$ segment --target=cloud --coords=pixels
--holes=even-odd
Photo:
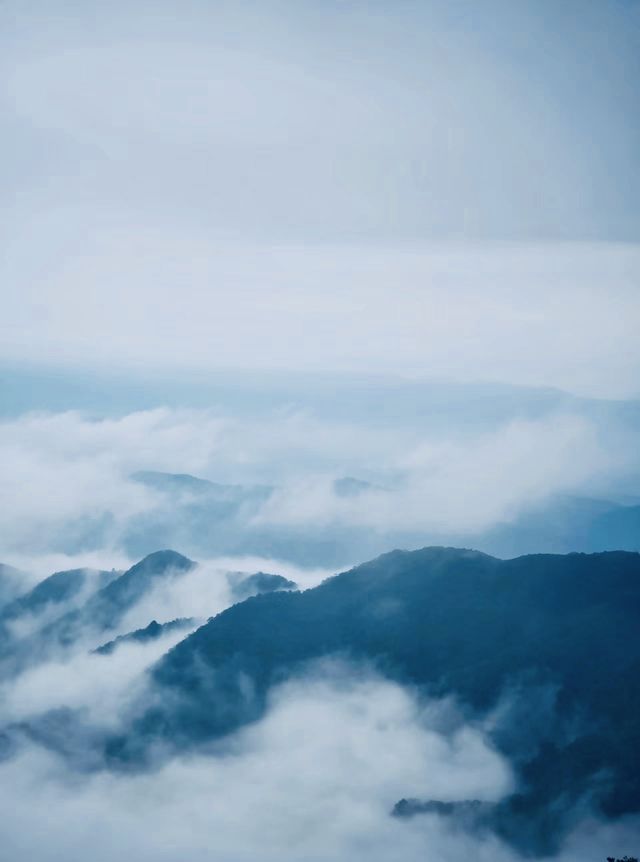
[[[43,577],[55,569],[83,566],[126,568],[133,558],[168,545],[197,559],[252,556],[256,566],[284,574],[287,561],[326,568],[325,543],[336,542],[338,564],[354,562],[403,542],[424,544],[446,535],[476,534],[507,520],[559,493],[605,494],[637,469],[633,430],[620,431],[614,420],[576,410],[548,411],[536,419],[498,419],[488,427],[477,427],[472,403],[452,412],[451,424],[381,426],[362,421],[345,421],[298,411],[276,411],[257,417],[206,410],[171,410],[167,408],[132,413],[116,419],[92,419],[78,413],[30,414],[0,423],[1,470],[0,545],[5,561]],[[174,496],[131,479],[131,474],[142,469],[192,473],[221,482],[274,485],[274,492],[237,509],[209,508],[189,491]],[[367,477],[374,485],[348,497],[335,492],[334,479],[348,475]],[[365,533],[380,536],[372,546]],[[202,615],[194,608],[183,615]]]
[[[73,710],[82,709],[93,723],[101,727],[116,723],[129,697],[139,696],[142,673],[187,634],[182,631],[170,633],[154,641],[142,644],[123,644],[107,658],[87,652],[92,639],[83,639],[76,645],[73,653],[49,660],[28,669],[15,678],[2,683],[3,697],[2,722],[17,722],[57,709],[68,708]]]
[[[523,691],[484,720],[469,721],[450,701],[426,701],[412,690],[384,679],[362,666],[324,660],[273,689],[264,718],[217,742],[210,751],[160,761],[148,772],[118,774],[101,770],[100,739],[105,729],[117,732],[136,705],[149,696],[146,670],[185,633],[177,633],[147,644],[124,644],[109,657],[88,654],[96,635],[89,633],[63,655],[43,661],[1,684],[0,726],[21,721],[43,721],[56,754],[23,738],[0,766],[0,795],[10,792],[13,816],[0,824],[0,840],[14,858],[53,862],[62,856],[71,862],[100,861],[133,853],[142,860],[218,859],[222,862],[325,860],[382,862],[400,855],[409,862],[432,857],[456,862],[469,857],[485,862],[519,862],[519,855],[485,830],[468,831],[457,820],[430,814],[403,820],[389,816],[399,798],[498,801],[513,790],[511,770],[489,741],[489,734],[512,732],[513,714],[520,722],[515,732],[532,733],[532,746],[547,729],[554,691]],[[228,569],[270,568],[273,561],[245,558],[206,561],[184,576],[157,585],[122,622],[121,629],[182,613],[221,611],[229,599],[225,574]],[[620,824],[601,823],[586,812],[559,859],[563,862],[581,862],[586,848],[605,856],[617,848],[626,853],[640,837],[640,826],[632,818]],[[308,586],[323,576],[285,564],[276,570]],[[61,715],[62,731],[56,724],[56,710],[70,710]]]
[[[579,490],[596,476],[621,469],[617,457],[602,444],[592,423],[575,415],[557,415],[538,421],[513,421],[489,433],[481,433],[463,441],[427,437],[404,452],[395,451],[385,466],[401,478],[395,490],[372,488],[352,497],[336,496],[331,482],[306,480],[276,492],[267,502],[255,520],[268,522],[303,524],[351,524],[383,530],[423,530],[426,536],[440,533],[479,532],[498,523],[515,519],[520,512],[556,493]]]
[[[197,427],[186,418],[160,410],[147,413],[135,413],[118,420],[92,421],[73,413],[27,416],[0,426],[0,442],[3,466],[3,481],[0,487],[4,515],[0,528],[0,543],[4,550],[36,556],[40,553],[78,551],[91,551],[98,547],[110,550],[127,520],[153,506],[156,497],[148,488],[129,480],[129,473],[141,467],[156,467],[173,461],[182,449],[180,458],[187,468],[203,466],[203,456],[212,445],[219,423],[203,414]]]
[[[15,858],[52,859],[56,858],[108,860],[119,853],[133,853],[140,859],[288,859],[343,859],[386,858],[394,846],[403,849],[403,858],[420,858],[431,824],[402,824],[388,815],[395,801],[405,793],[446,798],[496,798],[509,788],[509,770],[475,729],[462,727],[447,737],[431,727],[439,706],[426,711],[407,691],[373,676],[355,677],[348,667],[327,666],[277,689],[266,719],[226,740],[217,755],[173,760],[151,773],[128,776],[104,774],[76,777],[62,763],[28,747],[17,759],[0,766],[3,787],[12,786],[17,815],[0,828],[3,845],[14,848]],[[83,693],[91,707],[103,705],[105,693],[86,686]],[[113,675],[130,679],[127,661],[110,658]],[[32,829],[25,828],[29,810]],[[38,685],[50,688],[42,676]]]
[[[451,862],[471,858],[486,862],[517,862],[521,857],[487,833],[469,833],[435,814],[402,821],[389,815],[394,803],[403,796],[449,800],[498,800],[513,787],[509,768],[488,744],[481,726],[465,725],[449,702],[419,702],[410,691],[358,668],[326,661],[275,690],[265,719],[225,739],[214,754],[176,758],[151,771],[136,774],[76,773],[57,757],[33,746],[25,746],[16,758],[0,764],[0,801],[13,812],[0,826],[0,840],[11,858],[51,862],[63,857],[71,862],[110,862],[115,856],[132,855],[143,861],[214,860],[229,862],[308,860],[342,862],[441,859]],[[587,820],[570,839],[558,862],[579,862],[587,852],[596,859],[618,848],[632,849],[640,833],[633,819],[616,825]],[[126,660],[102,659],[113,664],[113,675],[130,679]],[[89,704],[99,703],[95,689],[87,685],[83,692]],[[42,676],[39,685],[50,689]]]
[[[164,622],[180,617],[192,617],[203,620],[216,615],[235,602],[227,576],[229,572],[242,571],[250,573],[271,570],[293,581],[303,588],[316,586],[333,572],[326,569],[301,568],[285,561],[252,557],[228,557],[205,561],[179,577],[160,579],[152,588],[125,616],[118,628],[118,632],[124,633],[146,626],[151,619]]]

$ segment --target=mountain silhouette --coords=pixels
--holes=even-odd
[[[144,706],[126,733],[111,738],[106,753],[113,765],[144,764],[148,748],[159,741],[175,750],[185,750],[219,737],[263,716],[271,687],[289,676],[303,673],[309,662],[333,654],[375,667],[381,674],[435,697],[454,697],[466,716],[477,719],[497,713],[491,732],[491,743],[510,760],[519,782],[515,793],[497,807],[491,822],[502,836],[530,852],[551,852],[590,790],[589,804],[611,817],[640,810],[640,749],[637,738],[637,716],[640,711],[640,644],[634,634],[640,607],[640,555],[626,552],[529,556],[503,561],[475,551],[435,547],[413,552],[393,551],[303,592],[277,592],[248,599],[216,616],[168,652],[151,674],[158,692],[152,707]]]

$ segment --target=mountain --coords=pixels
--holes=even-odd
[[[270,486],[254,485],[249,486],[221,484],[187,474],[176,474],[157,471],[136,471],[130,478],[139,483],[158,491],[170,494],[188,494],[195,497],[207,497],[211,501],[215,500],[231,503],[242,503],[248,499],[268,497],[273,490]]]
[[[468,533],[449,531],[437,532],[428,525],[374,530],[346,519],[325,523],[282,524],[265,522],[256,517],[275,490],[271,486],[218,484],[191,475],[145,471],[132,474],[131,478],[156,492],[159,498],[157,504],[130,522],[123,540],[127,553],[133,557],[142,556],[163,543],[187,549],[189,554],[200,558],[221,555],[247,554],[291,561],[303,566],[321,566],[335,569],[357,559],[371,558],[392,547],[419,548],[427,544],[473,547],[498,557],[511,557],[540,552],[549,553],[592,552],[610,550],[640,551],[640,505],[624,505],[612,501],[572,495],[555,495],[523,510],[510,522],[496,524],[480,532]],[[351,476],[343,476],[332,481],[331,490],[337,500],[365,508],[370,504],[370,495],[388,495],[393,499],[394,490]]]
[[[96,581],[97,586],[102,587],[122,573],[114,571],[95,571],[84,569],[74,569],[57,572],[47,577],[25,594],[18,597],[6,605],[0,612],[0,621],[9,620],[18,618],[26,614],[38,614],[50,606],[64,603],[80,595],[90,580]]]
[[[600,514],[590,525],[590,542],[593,550],[599,550],[613,546],[625,549],[631,549],[640,551],[640,505],[620,506]]]
[[[12,599],[0,609],[0,658],[15,668],[21,657],[25,658],[32,653],[39,638],[38,629],[46,630],[52,626],[50,619],[51,613],[57,610],[59,615],[70,615],[74,611],[68,609],[69,604],[72,609],[83,597],[107,585],[122,573],[114,571],[100,571],[88,569],[74,569],[57,572],[47,577],[30,590]],[[24,622],[30,630],[35,631],[35,637],[25,633]]]
[[[68,643],[75,639],[79,628],[87,627],[99,631],[107,631],[116,627],[127,611],[131,608],[161,579],[184,574],[196,565],[193,561],[172,550],[162,550],[150,554],[95,593],[78,609],[67,613],[41,633],[46,637],[52,637],[59,642]]]
[[[176,474],[153,471],[143,471],[132,474],[130,479],[156,492],[157,500],[149,509],[129,522],[122,541],[127,553],[133,558],[150,553],[162,543],[187,548],[190,553],[205,556],[220,554],[242,553],[246,552],[247,524],[274,490],[269,486],[257,485],[228,485],[216,483],[187,474]]]
[[[210,409],[213,403],[222,414],[229,413],[258,422],[292,408],[313,416],[329,417],[333,422],[363,424],[394,430],[411,428],[421,432],[451,431],[452,427],[489,430],[515,419],[532,420],[565,412],[581,415],[608,428],[621,426],[632,431],[640,429],[640,400],[622,401],[578,397],[555,388],[523,386],[501,383],[446,382],[371,374],[286,372],[272,370],[250,371],[209,371],[202,380],[190,375],[159,379],[130,372],[125,375],[81,372],[58,367],[54,376],[49,367],[35,363],[28,366],[0,359],[0,415],[10,417],[36,410],[63,411],[74,410],[110,416],[159,407]]]
[[[491,817],[495,808],[495,804],[473,800],[468,800],[452,802],[445,802],[434,800],[423,801],[412,799],[401,799],[395,805],[392,812],[393,816],[400,818],[409,818],[421,814],[436,814],[440,816],[456,818],[458,822],[463,822],[467,828],[476,829],[485,825],[489,825]]]
[[[68,647],[82,636],[94,636],[114,630],[125,615],[160,579],[183,575],[195,565],[191,560],[171,550],[152,553],[123,573],[115,572],[95,572],[94,589],[78,606],[77,600],[87,588],[87,579],[91,573],[87,570],[74,570],[56,573],[42,582],[23,597],[6,607],[0,618],[0,657],[2,661],[0,676],[10,676],[57,650]],[[52,620],[42,623],[28,634],[18,637],[13,634],[10,627],[12,621],[27,614],[35,616],[47,607],[58,604],[62,607],[60,614]],[[66,610],[65,603],[75,598],[76,606]]]
[[[233,488],[233,486],[216,485],[215,483],[187,474],[174,474],[157,471],[139,471],[132,473],[130,478],[139,483],[163,492],[179,492],[197,494],[209,494],[219,492],[225,493]]]
[[[395,551],[330,579],[318,587],[302,592],[282,591],[250,598],[216,616],[168,652],[151,673],[157,692],[152,705],[143,703],[129,730],[109,740],[106,753],[112,766],[145,764],[146,752],[159,742],[180,751],[205,743],[263,716],[271,687],[321,657],[337,655],[373,665],[380,673],[433,697],[454,697],[468,719],[491,719],[491,742],[511,763],[519,783],[514,794],[496,806],[490,817],[492,828],[521,849],[541,854],[551,852],[576,815],[588,804],[609,818],[640,811],[640,752],[637,717],[640,712],[640,643],[634,634],[640,609],[640,555],[633,553],[535,555],[504,561],[473,551],[433,547],[414,552]]]
[[[501,557],[517,556],[528,553],[544,552],[553,553],[569,553],[573,551],[594,552],[612,550],[640,551],[640,505],[622,505],[611,501],[566,495],[558,495],[521,513],[517,519],[510,523],[495,526],[481,535],[473,537],[474,546]],[[463,537],[470,542],[471,537]]]
[[[93,653],[101,655],[110,655],[119,647],[124,644],[131,643],[144,643],[158,638],[173,631],[191,628],[196,624],[196,620],[192,618],[179,618],[174,620],[161,624],[154,620],[147,626],[116,638],[93,650]]]
[[[298,584],[280,575],[262,572],[246,575],[240,572],[230,572],[227,576],[231,589],[233,597],[236,601],[242,601],[251,596],[281,590],[298,590]]]

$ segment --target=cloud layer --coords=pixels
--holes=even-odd
[[[157,410],[129,414],[117,419],[90,419],[78,413],[33,414],[0,423],[3,480],[0,525],[1,548],[7,562],[45,576],[55,569],[77,566],[118,567],[171,541],[176,549],[201,559],[226,555],[280,558],[280,564],[301,559],[300,543],[310,542],[306,565],[323,565],[320,545],[351,533],[353,549],[342,562],[357,562],[374,552],[361,537],[378,535],[384,550],[404,541],[424,545],[440,536],[477,535],[563,493],[610,493],[621,479],[637,470],[633,444],[636,432],[576,411],[552,411],[536,419],[515,418],[473,430],[473,404],[469,405],[469,423],[459,414],[450,428],[387,427],[319,418],[305,412],[263,414],[259,420],[211,411]],[[246,487],[208,504],[190,488],[172,492],[131,478],[139,469],[186,473]],[[341,494],[335,480],[352,475],[368,481],[356,486],[357,493]],[[231,494],[247,502],[225,503]],[[265,486],[256,496],[251,488]]]
[[[451,703],[419,703],[409,690],[346,666],[326,665],[277,689],[264,720],[225,740],[215,754],[174,760],[147,774],[74,773],[57,757],[31,746],[0,766],[4,802],[13,812],[0,826],[0,838],[11,858],[53,862],[62,856],[72,862],[107,862],[120,855],[134,855],[141,860],[266,860],[349,860],[430,859],[514,862],[520,857],[488,834],[471,834],[434,814],[403,821],[389,816],[394,803],[404,795],[455,801],[469,799],[496,800],[509,791],[512,779],[506,765],[486,742],[482,729],[457,721]],[[633,821],[615,826],[586,821],[558,858],[562,862],[575,862],[631,847],[640,833]],[[108,671],[116,677],[131,678],[124,659]],[[94,689],[85,688],[85,696],[92,707],[101,702]],[[76,660],[78,672],[84,674],[81,660]]]

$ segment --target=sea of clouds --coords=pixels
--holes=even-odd
[[[220,741],[212,751],[159,760],[150,771],[111,773],[96,757],[91,728],[118,730],[148,688],[147,670],[189,631],[171,632],[150,643],[125,643],[108,656],[91,653],[106,638],[89,629],[69,650],[47,656],[0,683],[0,719],[4,727],[69,710],[82,719],[65,731],[74,737],[51,748],[21,734],[0,765],[0,794],[4,810],[13,812],[0,823],[0,841],[9,858],[54,862],[107,862],[120,856],[172,862],[275,860],[459,860],[467,858],[513,862],[519,855],[487,831],[468,831],[455,819],[429,814],[402,821],[390,814],[401,797],[496,801],[514,789],[510,767],[491,746],[487,724],[466,720],[453,702],[430,701],[361,667],[326,661],[273,690],[266,717]],[[464,443],[439,433],[324,420],[298,410],[253,420],[213,411],[164,408],[97,420],[79,412],[28,414],[0,423],[2,467],[1,545],[6,561],[25,570],[25,587],[55,570],[77,566],[123,569],[133,562],[121,542],[133,519],[168,504],[161,492],[130,478],[139,469],[192,473],[221,482],[272,483],[275,489],[250,517],[262,527],[353,524],[374,531],[388,525],[418,529],[480,529],[511,517],[532,502],[560,492],[579,491],[627,470],[634,457],[625,450],[613,451],[596,420],[576,412],[556,412],[537,419],[513,418],[488,429],[464,430]],[[245,554],[204,559],[184,576],[161,579],[125,616],[109,637],[177,617],[195,617],[194,627],[233,603],[228,572],[268,571],[284,575],[307,589],[333,573],[328,567],[295,565],[291,560]],[[626,852],[640,833],[634,820],[611,825],[586,813],[559,857],[569,862]],[[108,527],[91,547],[70,550],[77,522],[108,517]],[[371,483],[361,494],[347,498],[335,492],[334,480],[346,474],[364,477]],[[23,633],[36,632],[38,621],[25,621]]]

